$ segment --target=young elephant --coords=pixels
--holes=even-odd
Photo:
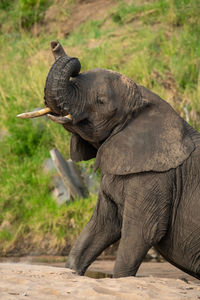
[[[63,125],[65,129],[72,133],[70,150],[72,161],[88,160],[96,156],[95,168],[101,168],[101,184],[97,204],[93,215],[70,252],[66,267],[76,270],[78,274],[83,275],[87,268],[105,248],[120,239],[114,271],[114,277],[130,276],[135,275],[148,250],[153,246],[171,263],[196,278],[200,279],[200,151],[200,134],[196,131],[180,117],[176,113],[171,106],[155,94],[119,73],[103,69],[96,69],[80,74],[80,63],[78,59],[67,56],[59,42],[52,42],[51,47],[56,60],[49,72],[45,87],[45,109],[38,113],[30,113],[30,117],[47,113],[50,119]]]

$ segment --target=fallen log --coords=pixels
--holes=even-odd
[[[88,195],[88,191],[81,176],[80,172],[77,166],[72,160],[68,160],[66,161],[57,148],[53,148],[50,152],[51,157],[59,174],[61,177],[66,188],[69,192],[72,198],[86,198]]]

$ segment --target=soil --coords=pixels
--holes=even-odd
[[[183,280],[186,282],[190,281],[193,282],[200,283],[200,281],[192,276],[182,271],[169,263],[165,261],[159,262],[151,259],[143,262],[140,267],[136,275],[140,277],[148,276],[179,279]],[[49,266],[65,268],[65,263],[68,257],[64,256],[25,256],[23,257],[0,257],[0,263],[26,264],[41,265],[47,265]],[[106,255],[104,258],[100,257],[94,262],[91,265],[86,272],[86,276],[96,278],[101,278],[112,277],[112,273],[115,261],[114,257],[110,258]]]
[[[0,274],[1,278],[0,285],[0,299],[5,300],[20,300],[24,299],[35,300],[49,300],[54,299],[58,300],[67,299],[79,300],[83,299],[106,300],[112,299],[135,300],[151,299],[174,300],[181,300],[188,299],[195,300],[200,299],[200,284],[198,283],[185,280],[156,277],[149,276],[145,277],[131,277],[115,279],[106,278],[104,279],[95,279],[84,276],[78,276],[72,270],[56,267],[24,264],[2,263],[0,265]]]
[[[57,37],[62,38],[67,36],[81,24],[89,20],[99,20],[110,15],[112,13],[108,11],[116,6],[117,6],[117,2],[113,0],[76,0],[71,5],[69,0],[61,1],[63,0],[57,0],[49,8],[46,12],[43,22],[39,24],[37,24],[33,27],[32,31],[34,35],[40,34],[41,30],[48,34],[57,32]]]

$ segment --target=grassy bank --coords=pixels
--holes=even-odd
[[[61,127],[51,123],[45,119],[33,121],[16,119],[16,115],[24,111],[43,106],[43,90],[46,76],[53,59],[49,50],[49,44],[52,39],[57,39],[57,34],[42,34],[35,36],[30,33],[29,26],[14,17],[8,8],[9,16],[5,19],[5,7],[0,7],[2,17],[5,25],[1,27],[0,42],[1,47],[0,56],[1,69],[0,76],[0,100],[1,104],[0,137],[0,255],[7,255],[13,253],[66,253],[67,249],[90,217],[96,200],[96,195],[91,195],[88,199],[74,202],[67,206],[58,207],[51,195],[51,176],[44,173],[42,166],[45,159],[49,157],[49,150],[55,146],[60,150],[65,157],[69,158],[69,135]],[[200,109],[200,21],[199,17],[200,9],[199,0],[165,0],[143,2],[138,0],[137,4],[128,4],[123,1],[117,1],[101,20],[90,20],[82,24],[74,30],[65,38],[61,37],[60,41],[66,48],[69,55],[78,56],[82,64],[82,71],[98,67],[111,69],[123,73],[137,82],[152,90],[171,103],[175,110],[190,122],[195,128],[200,129],[200,121],[199,117]],[[49,4],[41,9],[43,15],[48,8]],[[76,1],[69,1],[69,5],[76,5]],[[33,23],[39,20],[35,17]]]
[[[91,215],[96,199],[95,194],[84,200],[78,200],[71,204],[58,207],[51,195],[52,186],[51,181],[51,174],[43,173],[43,166],[45,159],[49,157],[49,150],[56,146],[66,158],[69,158],[69,134],[60,127],[53,124],[46,119],[28,120],[20,120],[16,118],[17,114],[23,111],[43,106],[43,91],[45,79],[49,68],[53,61],[48,50],[49,42],[43,39],[31,37],[24,31],[13,43],[13,34],[9,40],[6,36],[1,36],[1,42],[4,46],[4,50],[0,55],[3,66],[0,77],[1,110],[2,118],[0,122],[2,135],[0,143],[1,154],[0,167],[1,171],[0,176],[1,193],[0,204],[0,255],[16,254],[58,253],[65,253]]]

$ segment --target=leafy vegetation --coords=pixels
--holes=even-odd
[[[41,20],[44,16],[46,10],[49,6],[51,2],[50,0],[14,0],[16,1],[8,0],[0,0],[0,9],[1,15],[0,20],[3,22],[0,24],[6,24],[1,26],[4,28],[8,26],[8,27],[18,29],[24,28],[29,29],[35,23]]]
[[[66,243],[68,247],[90,217],[96,201],[96,195],[92,195],[86,200],[75,201],[69,205],[57,206],[51,195],[51,175],[44,174],[42,165],[45,159],[49,157],[49,150],[55,146],[60,150],[65,157],[69,158],[69,134],[60,126],[54,124],[44,118],[39,120],[19,120],[14,116],[24,111],[43,106],[43,90],[46,76],[53,59],[49,50],[49,42],[53,39],[57,39],[57,34],[33,36],[27,29],[42,16],[51,2],[32,0],[8,1],[0,0],[0,7],[0,43],[1,47],[0,58],[2,69],[0,75],[0,108],[1,112],[0,127],[0,147],[1,151],[0,164],[0,254],[35,252],[37,248],[40,253],[66,253]],[[196,129],[200,129],[200,103],[200,38],[200,5],[198,0],[154,0],[144,3],[140,1],[133,1],[129,5],[124,1],[118,1],[104,19],[98,20],[89,20],[78,27],[65,38],[60,38],[61,43],[66,47],[69,55],[79,56],[82,65],[82,71],[99,67],[111,69],[123,73],[138,83],[152,90],[168,101],[182,117],[186,118]],[[87,167],[92,166],[92,162],[82,164]],[[31,10],[32,16],[28,16]]]

